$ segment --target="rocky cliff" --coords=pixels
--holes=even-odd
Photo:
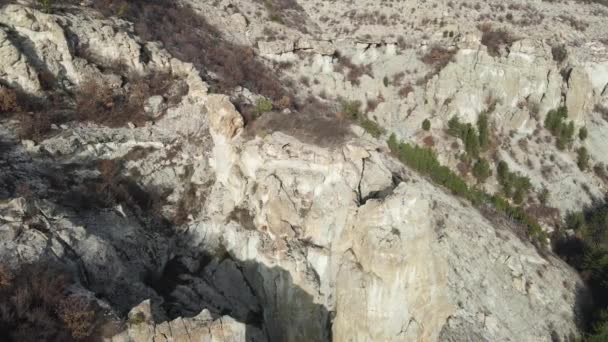
[[[90,299],[104,316],[91,331],[108,341],[557,341],[581,336],[589,294],[578,274],[549,250],[529,242],[518,223],[486,207],[474,206],[400,163],[391,153],[384,139],[391,133],[404,140],[421,143],[431,134],[439,160],[456,169],[463,148],[443,132],[451,116],[472,123],[491,105],[495,147],[490,152],[530,179],[534,189],[548,188],[548,206],[567,212],[602,194],[606,185],[601,176],[578,168],[574,150],[559,150],[541,128],[548,111],[564,106],[577,127],[587,126],[590,137],[573,144],[586,146],[594,162],[603,162],[607,124],[601,113],[608,105],[608,47],[602,44],[602,19],[608,11],[599,4],[577,5],[575,14],[564,15],[572,6],[546,2],[514,8],[496,2],[475,4],[394,2],[187,1],[182,8],[153,3],[170,16],[185,8],[213,28],[213,42],[202,32],[197,39],[239,56],[242,63],[256,63],[256,78],[265,82],[263,87],[244,76],[242,84],[226,88],[228,58],[191,59],[198,44],[185,38],[171,44],[151,40],[150,28],[129,17],[129,10],[108,1],[109,14],[92,3],[57,3],[49,10],[28,2],[5,4],[0,11],[0,81],[3,93],[16,89],[19,107],[3,109],[0,121],[0,253],[2,261],[14,270],[27,263],[59,264],[76,276],[70,294]],[[513,19],[503,18],[515,34],[528,36],[489,48],[469,16],[500,5]],[[384,129],[374,135],[343,115],[345,103],[361,101],[360,113]],[[444,44],[451,58],[424,59],[437,44]],[[567,59],[555,61],[556,43],[567,45]],[[498,180],[491,179],[478,187],[498,192]],[[526,26],[516,20],[537,20],[546,8],[551,16]],[[550,154],[560,172],[543,171]],[[586,14],[585,31],[570,27]],[[429,134],[419,128],[426,117],[433,126]],[[281,90],[275,88],[267,73],[276,73]],[[277,103],[286,98],[296,104],[281,106]],[[268,98],[274,101],[268,110],[262,110]],[[167,29],[166,35],[187,35]]]

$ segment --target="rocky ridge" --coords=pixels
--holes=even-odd
[[[40,71],[51,73],[66,90],[76,89],[92,76],[118,88],[125,87],[123,75],[106,64],[119,60],[127,70],[148,73],[168,72],[189,89],[179,102],[142,126],[108,127],[90,123],[70,122],[53,127],[52,134],[37,142],[16,138],[18,120],[3,119],[0,131],[2,153],[1,256],[16,266],[25,262],[60,261],[79,275],[79,290],[117,318],[128,313],[123,333],[105,338],[114,341],[183,340],[235,341],[416,340],[547,341],[579,335],[587,291],[577,274],[549,252],[541,252],[514,232],[513,223],[482,213],[398,163],[389,155],[387,145],[356,126],[340,146],[317,146],[278,131],[251,137],[244,133],[244,121],[226,95],[212,94],[194,66],[176,59],[156,43],[141,41],[120,18],[101,19],[93,10],[47,14],[23,5],[7,5],[0,11],[2,42],[0,73],[3,84],[36,95],[46,94]],[[575,122],[588,122],[586,111],[603,100],[601,62],[572,70],[565,86],[544,45],[529,39],[514,43],[507,58],[495,59],[471,39],[470,48],[461,48],[449,65],[404,100],[389,96],[370,115],[404,138],[419,139],[415,129],[425,114],[437,110],[432,125],[439,126],[453,111],[472,121],[489,94],[502,100],[495,120],[523,135],[533,126],[524,112],[508,113],[523,98],[539,102],[542,113],[560,104],[563,90]],[[397,68],[412,51],[397,55],[398,42],[363,43],[314,37],[258,44],[259,52],[272,60],[293,61],[299,50],[311,55],[292,76],[315,69],[320,82],[309,87],[313,93],[329,88],[350,99],[366,97],[383,86],[377,77],[364,76],[356,87],[334,71],[336,49],[358,63],[371,61],[374,70]],[[98,208],[80,206],[86,197],[63,198],[65,194],[88,192],[83,186],[103,179],[112,184],[124,185],[136,200]],[[230,10],[210,20],[215,26],[227,19],[236,24],[226,38],[244,44],[248,31],[262,28]],[[584,195],[559,183],[563,195],[552,196],[555,205],[565,209]],[[564,178],[587,179],[599,189],[602,185],[593,175],[578,173],[576,167]],[[604,123],[590,126],[589,143],[600,142]],[[87,45],[89,60],[74,51],[74,41]],[[193,8],[218,10],[224,7],[193,3]],[[95,166],[112,160],[109,171]],[[27,183],[29,191],[17,191],[17,184]],[[564,152],[563,162],[568,168],[572,161]],[[455,90],[455,82],[468,85]],[[411,106],[418,108],[403,118]],[[518,166],[517,154],[510,162]],[[164,198],[156,207],[155,197]],[[439,109],[450,98],[447,109]]]

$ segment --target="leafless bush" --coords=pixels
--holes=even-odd
[[[589,24],[584,21],[573,16],[560,15],[559,18],[561,19],[568,24],[573,28],[579,31],[585,31],[589,25]]]
[[[308,32],[306,21],[306,15],[303,8],[298,3],[296,0],[255,0],[258,2],[264,4],[268,13],[270,20],[281,23],[287,26],[295,28],[304,33]]]
[[[19,114],[20,125],[18,131],[18,136],[22,139],[26,139],[38,142],[42,141],[48,134],[51,131],[52,125],[57,118],[57,116],[50,112],[30,112]]]
[[[439,46],[434,46],[420,59],[425,63],[433,68],[433,74],[437,74],[448,64],[452,61],[455,54],[456,54],[457,50],[453,49],[447,49],[443,47]]]
[[[137,126],[141,126],[149,119],[144,112],[144,103],[146,99],[154,95],[166,95],[173,81],[170,75],[161,73],[147,76],[133,76],[126,87],[118,89],[112,89],[107,85],[100,83],[93,79],[86,81],[76,93],[76,119],[80,121],[87,121],[111,127],[120,127],[125,125],[130,122]],[[169,98],[169,102],[175,103],[179,101],[177,98]],[[173,95],[177,97],[181,97],[181,95]]]
[[[423,141],[424,146],[428,147],[429,148],[433,148],[435,146],[435,142],[433,137],[429,135],[424,138]]]
[[[337,72],[344,72],[344,68],[348,69],[348,74],[347,72],[346,78],[351,84],[356,86],[360,85],[360,78],[365,74],[373,78],[373,72],[370,64],[364,65],[358,65],[352,62],[351,59],[345,56],[338,56],[338,62],[333,69]]]
[[[8,87],[0,86],[0,114],[8,113],[12,112],[16,112],[20,110],[20,108],[16,91]]]
[[[238,223],[244,228],[248,230],[256,230],[256,227],[254,223],[254,218],[249,211],[249,210],[237,207],[232,211],[228,217],[228,221],[232,221]]]
[[[606,164],[601,163],[597,163],[599,164],[594,165],[593,170],[597,176],[601,179],[606,183],[608,183],[608,170],[605,165]]]
[[[7,341],[75,341],[92,336],[94,331],[97,318],[96,309],[90,302],[83,298],[68,295],[68,288],[72,282],[70,276],[60,269],[50,265],[37,265],[27,264],[21,266],[18,271],[12,271],[4,265],[0,266],[0,340]]]
[[[481,43],[486,46],[489,54],[494,57],[500,56],[500,52],[502,47],[508,48],[516,40],[510,33],[503,29],[493,29],[492,25],[487,23],[479,26],[479,28],[482,32],[482,36]]]
[[[220,92],[228,92],[237,86],[242,86],[271,99],[277,100],[288,94],[277,77],[271,70],[258,59],[253,49],[245,46],[233,44],[223,38],[221,32],[207,22],[205,18],[197,13],[188,5],[170,0],[99,0],[93,2],[93,6],[106,15],[115,15],[120,12],[123,17],[133,22],[136,33],[145,40],[161,42],[170,53],[177,58],[192,63],[200,70],[208,70],[212,72],[203,76]],[[295,8],[289,5],[296,2],[292,0],[273,0],[272,3],[280,8]],[[211,78],[210,73],[217,77]]]
[[[531,216],[543,221],[559,224],[560,220],[560,213],[559,209],[551,207],[541,204],[532,204],[526,208],[526,213]]]
[[[398,93],[402,98],[406,98],[409,94],[410,93],[414,92],[414,89],[411,83],[408,83],[406,84],[400,88]]]

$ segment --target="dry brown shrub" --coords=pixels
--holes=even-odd
[[[352,62],[350,58],[345,56],[338,56],[338,62],[333,69],[337,72],[344,72],[347,68],[348,70],[346,78],[352,85],[356,86],[360,85],[360,78],[366,74],[373,78],[373,72],[370,64],[364,65],[358,65]]]
[[[494,57],[500,56],[500,52],[502,47],[508,48],[516,40],[509,32],[504,29],[494,29],[490,23],[484,23],[478,27],[482,32],[482,36],[481,43],[487,47],[488,54]]]
[[[162,73],[143,76],[135,75],[129,77],[128,85],[119,89],[112,89],[107,85],[92,79],[85,81],[76,94],[76,120],[81,121],[87,121],[111,127],[121,127],[130,122],[138,126],[144,125],[146,121],[151,120],[144,114],[144,103],[150,97],[156,95],[167,95],[168,91],[174,80],[170,75]],[[175,104],[183,94],[178,94],[168,100],[169,104]]]
[[[400,88],[398,93],[402,98],[406,98],[409,94],[410,93],[414,92],[414,89],[411,83],[408,83],[406,84]]]
[[[20,123],[18,135],[22,139],[27,139],[39,142],[45,138],[51,130],[54,119],[54,115],[49,112],[30,112],[28,113],[20,113],[19,117]]]
[[[20,108],[16,91],[13,89],[2,86],[0,86],[0,114],[20,111]]]
[[[62,300],[59,304],[58,315],[71,333],[72,337],[76,339],[82,339],[90,336],[95,323],[96,315],[95,310],[89,301],[81,297],[72,296]]]
[[[220,92],[229,92],[237,86],[242,86],[273,100],[278,100],[287,93],[275,73],[258,59],[253,49],[249,47],[234,44],[223,38],[222,33],[188,5],[170,0],[101,0],[93,2],[93,6],[106,15],[114,15],[121,10],[124,18],[133,22],[136,33],[145,40],[161,42],[170,53],[177,58],[192,63],[200,70],[208,70],[212,72],[206,75],[215,74],[215,78],[208,77],[208,81]],[[272,2],[277,4],[282,11],[290,7],[290,2],[283,0]],[[129,4],[125,9],[124,3]]]
[[[280,110],[291,108],[292,106],[293,101],[291,97],[286,95],[274,103],[274,107],[278,108]]]
[[[453,58],[457,50],[453,49],[448,49],[438,46],[434,46],[420,59],[426,64],[432,66],[435,72],[436,73],[440,72]]]
[[[430,136],[426,136],[423,140],[423,144],[427,147],[431,148],[435,146],[435,142],[433,137],[429,135]]]
[[[6,265],[0,266],[0,277],[2,281],[0,287],[0,340],[5,341],[75,341],[90,337],[93,333],[97,317],[94,305],[83,298],[69,296],[68,288],[72,283],[71,277],[64,271],[51,265],[39,265],[27,264],[22,266],[16,271],[10,271]]]

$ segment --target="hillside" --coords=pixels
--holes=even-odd
[[[600,1],[521,1],[221,0],[2,1],[0,6],[0,341],[602,341],[608,334],[608,320],[602,320],[608,280],[605,196],[608,184],[608,58],[607,3]]]

